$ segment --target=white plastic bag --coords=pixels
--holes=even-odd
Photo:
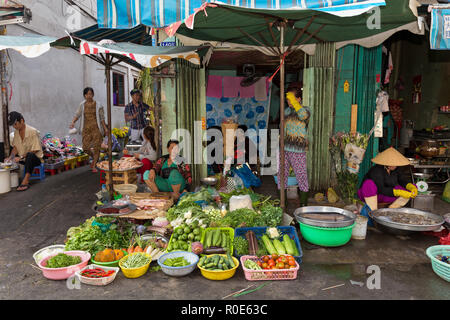
[[[251,201],[250,195],[239,195],[237,196],[233,196],[230,198],[229,205],[229,211],[233,211],[237,209],[246,208],[253,210],[252,203],[252,199]]]

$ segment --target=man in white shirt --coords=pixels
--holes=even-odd
[[[25,191],[30,187],[29,180],[30,176],[33,171],[34,167],[39,166],[43,161],[43,152],[39,136],[39,132],[34,128],[25,124],[25,121],[23,117],[20,113],[14,111],[9,113],[8,118],[8,124],[15,129],[14,136],[12,143],[13,149],[10,156],[7,160],[17,162],[23,164],[25,167],[25,175],[20,186],[17,187],[17,191]]]

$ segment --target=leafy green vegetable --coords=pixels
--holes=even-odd
[[[105,224],[109,224],[115,221],[116,219],[113,217],[107,217],[101,216],[103,217],[96,217],[95,220],[97,223]]]
[[[184,196],[179,200],[178,205],[180,205],[186,202],[204,201],[208,202],[212,202],[213,200],[212,196],[208,190],[207,188],[203,188],[199,191],[194,193],[189,193]]]
[[[181,215],[189,211],[190,210],[194,213],[200,211],[202,211],[201,206],[196,203],[193,201],[185,201],[182,203],[177,205],[170,208],[167,212],[166,218],[170,221],[172,221],[176,219]]]
[[[245,238],[238,236],[234,238],[233,246],[237,255],[248,255],[249,251],[249,246],[248,242]]]
[[[119,249],[128,246],[131,235],[131,231],[129,230],[123,233],[117,230],[117,226],[114,225],[106,232],[104,234],[98,226],[90,226],[82,231],[75,234],[66,242],[65,250],[78,250],[87,251],[93,254],[106,248]]]
[[[49,268],[60,268],[67,267],[73,265],[75,265],[81,263],[81,258],[78,256],[72,256],[62,253],[59,254],[53,257],[48,260],[47,261],[46,267]]]
[[[87,229],[90,227],[95,218],[96,217],[91,217],[91,218],[86,220],[84,223],[77,227],[72,227],[68,229],[67,234],[67,238],[69,239],[74,235]]]
[[[263,205],[260,210],[261,214],[260,218],[256,222],[257,226],[262,226],[275,227],[281,225],[282,221],[283,213],[282,209],[280,207],[276,207],[270,204]]]
[[[258,249],[256,253],[256,255],[260,257],[268,254],[268,253],[264,245],[264,241],[263,243],[262,239],[258,239]]]
[[[220,226],[225,227],[230,227],[234,228],[241,227],[251,227],[255,226],[255,220],[258,220],[259,215],[256,211],[246,208],[240,208],[242,209],[237,209],[227,213],[223,219],[217,222]]]

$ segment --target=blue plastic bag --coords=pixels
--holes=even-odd
[[[245,188],[256,187],[262,186],[261,185],[261,180],[256,176],[253,173],[248,166],[249,165],[243,164],[242,167],[238,169],[234,168],[233,171],[236,174],[242,179]]]

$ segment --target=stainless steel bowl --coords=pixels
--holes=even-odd
[[[418,159],[412,158],[407,158],[410,162],[411,165],[418,165],[420,162]]]
[[[207,178],[202,178],[201,181],[203,184],[208,185],[216,185],[218,181],[219,180],[215,177],[205,177]]]
[[[309,225],[319,227],[337,228],[350,226],[355,222],[356,218],[356,214],[350,211],[341,208],[325,206],[305,206],[307,207],[302,207],[295,210],[294,215],[297,221]],[[327,221],[315,219],[308,218],[304,216],[306,214],[338,214],[344,216],[344,219],[339,221]]]
[[[369,212],[369,216],[373,219],[375,226],[382,231],[385,231],[396,234],[407,234],[416,231],[435,231],[439,229],[445,221],[443,217],[439,215],[415,209],[411,208],[400,208],[396,209],[388,208],[383,208],[385,209],[380,209]],[[422,215],[437,221],[437,224],[427,225],[417,225],[400,223],[391,221],[381,218],[381,214],[384,212],[391,212],[393,211],[402,213]]]
[[[427,173],[413,173],[413,176],[418,179],[421,179],[426,180],[432,178],[433,174]]]

